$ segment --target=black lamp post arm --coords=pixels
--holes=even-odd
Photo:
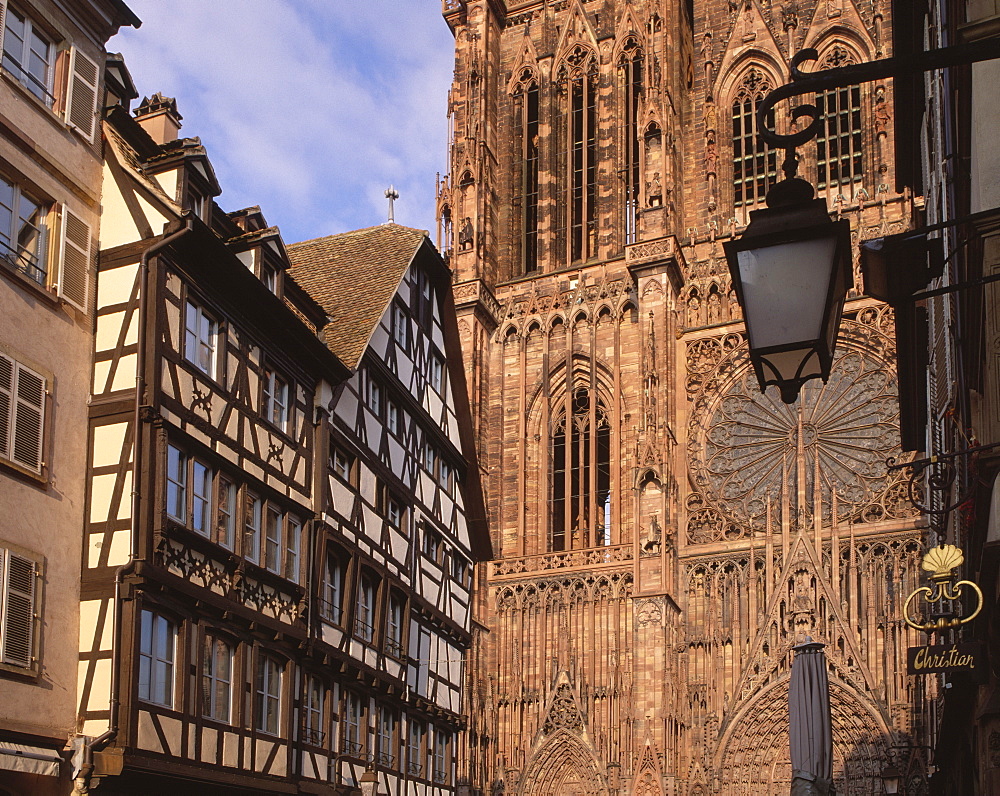
[[[814,138],[819,133],[820,119],[818,109],[812,104],[797,105],[792,112],[792,123],[806,116],[812,120],[807,127],[794,133],[779,134],[767,126],[767,119],[779,102],[798,96],[894,77],[900,77],[928,71],[1000,58],[1000,38],[991,38],[918,53],[838,67],[817,72],[803,73],[799,68],[804,62],[818,60],[818,52],[811,48],[799,51],[790,62],[791,82],[774,90],[764,97],[757,109],[757,124],[760,137],[769,146],[790,149],[801,146]]]

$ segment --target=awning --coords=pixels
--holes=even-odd
[[[55,750],[3,741],[0,744],[0,769],[28,773],[59,777],[62,758]]]

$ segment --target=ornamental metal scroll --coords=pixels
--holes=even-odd
[[[921,587],[913,591],[906,599],[903,606],[903,619],[910,627],[928,634],[955,628],[972,621],[981,611],[983,604],[983,594],[976,583],[966,580],[955,581],[956,576],[954,570],[964,562],[964,556],[960,548],[953,545],[941,545],[930,550],[923,558],[921,568],[930,572],[930,579],[934,586]],[[968,616],[957,616],[953,613],[939,613],[930,617],[929,621],[921,621],[917,618],[911,617],[910,607],[915,598],[921,595],[924,602],[931,606],[937,605],[943,607],[946,602],[950,604],[961,599],[966,586],[975,595],[978,601],[974,610]]]

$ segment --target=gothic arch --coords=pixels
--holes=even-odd
[[[727,796],[753,796],[775,786],[790,785],[791,777],[788,743],[788,686],[791,672],[787,670],[770,684],[754,693],[732,712],[732,718],[726,721],[713,760],[713,767],[725,784],[721,792]],[[830,676],[830,698],[833,729],[834,779],[839,796],[865,796],[878,791],[878,774],[887,763],[892,736],[884,716],[871,699],[840,679],[832,672]]]
[[[582,737],[564,728],[558,728],[551,734],[533,754],[527,764],[517,792],[521,796],[552,796],[556,794],[563,796],[607,796],[608,788],[594,751]]]

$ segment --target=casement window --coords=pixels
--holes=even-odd
[[[262,413],[265,419],[283,432],[293,433],[289,423],[289,383],[272,369],[265,369],[262,378]]]
[[[439,465],[439,484],[450,496],[454,496],[454,470],[449,463],[442,458]]]
[[[216,530],[215,542],[228,549],[232,549],[234,544],[236,520],[236,511],[238,491],[236,484],[225,475],[220,475],[218,479],[218,496]]]
[[[267,654],[261,653],[258,658],[256,684],[255,727],[259,731],[274,735],[279,735],[281,699],[281,685],[283,670],[283,665],[279,660]]]
[[[46,380],[42,375],[7,355],[0,353],[0,458],[38,474],[43,470],[42,450],[45,415]]]
[[[330,462],[331,469],[338,478],[348,484],[352,484],[354,480],[355,457],[348,453],[343,449],[335,445],[331,445]]]
[[[54,103],[53,89],[56,48],[50,36],[31,19],[11,7],[7,7],[3,36],[3,53],[2,66],[33,94],[51,108]]]
[[[344,587],[346,575],[346,568],[343,558],[338,554],[331,550],[327,554],[326,568],[323,583],[323,595],[321,605],[321,615],[327,620],[336,624],[342,624],[343,612]]]
[[[400,659],[403,657],[405,650],[403,641],[405,625],[405,601],[402,596],[394,591],[390,596],[386,624],[385,647],[386,653]]]
[[[451,741],[451,733],[442,729],[438,728],[435,733],[435,737],[433,761],[433,779],[435,783],[446,783],[449,779],[449,753]]]
[[[469,567],[468,562],[459,554],[455,550],[452,553],[452,576],[453,580],[463,586],[469,585],[466,583],[468,577]]]
[[[344,699],[344,715],[342,726],[341,751],[346,754],[355,756],[364,751],[367,732],[365,725],[365,715],[362,697],[352,692],[346,691]]]
[[[378,762],[383,766],[392,768],[395,764],[397,749],[397,742],[398,714],[392,709],[381,705],[379,711],[378,734]]]
[[[423,550],[425,557],[437,563],[440,552],[442,541],[440,534],[429,527],[425,526],[424,530],[423,545]]]
[[[385,515],[388,522],[394,527],[398,529],[403,529],[405,510],[402,503],[389,493],[385,500]]]
[[[417,274],[419,295],[419,321],[425,330],[431,330],[433,315],[433,309],[435,301],[434,290],[430,275],[425,270],[418,270]]]
[[[326,689],[323,681],[318,675],[305,675],[305,693],[303,703],[303,739],[306,743],[316,746],[322,746],[325,740],[324,717],[324,710]]]
[[[174,703],[174,675],[177,640],[177,626],[170,620],[149,610],[142,610],[141,617],[139,639],[139,658],[138,697],[145,701],[171,708]]]
[[[277,272],[273,267],[261,264],[261,280],[271,293],[277,293]]]
[[[276,573],[280,572],[282,534],[284,523],[284,514],[274,506],[269,504],[266,511],[265,530],[265,548],[264,565],[268,570]]]
[[[430,442],[426,442],[423,451],[423,464],[425,468],[431,476],[434,476],[436,471],[437,453],[435,446]]]
[[[0,258],[10,267],[21,272],[40,285],[45,286],[47,282],[47,220],[49,209],[44,203],[34,198],[15,183],[0,178]]]
[[[217,379],[219,326],[218,322],[208,314],[198,305],[190,300],[186,303],[184,357],[210,378]]]
[[[191,521],[193,530],[205,536],[210,536],[212,509],[212,491],[214,476],[213,470],[199,460],[194,460],[192,466],[192,502]]]
[[[205,634],[202,653],[202,715],[219,722],[230,723],[231,717],[234,651],[233,646],[224,640],[212,634]]]
[[[383,395],[381,386],[369,373],[366,382],[366,391],[365,402],[371,412],[377,416],[381,416],[382,402]]]
[[[426,751],[425,749],[426,725],[418,720],[410,719],[407,749],[407,774],[419,778],[423,772]]]
[[[261,530],[263,502],[258,496],[248,492],[245,499],[245,510],[242,554],[247,559],[255,563],[259,561],[260,552]]]
[[[299,519],[291,515],[286,515],[285,526],[285,548],[284,577],[294,582],[299,583],[300,563],[300,554],[302,542],[302,525]]]
[[[387,410],[386,421],[389,432],[395,436],[399,436],[403,430],[402,416],[402,412],[398,404],[391,400],[387,400]]]
[[[399,304],[393,304],[393,333],[394,339],[397,345],[404,350],[408,348],[409,334],[409,317],[405,308]]]
[[[168,516],[183,524],[187,519],[188,458],[186,453],[172,445],[168,445],[167,462],[166,507]]]
[[[75,129],[88,140],[92,141],[95,127],[100,73],[96,62],[75,47],[59,50],[58,42],[32,18],[7,5],[5,16],[0,2],[0,17],[3,21],[2,67],[4,71],[47,106],[58,111],[69,126]],[[58,97],[54,95],[57,71],[65,75],[65,93]]]
[[[31,557],[0,547],[0,663],[19,669],[33,670],[37,662],[35,656],[36,628],[39,613],[37,604],[37,585],[40,563]]]
[[[431,353],[429,359],[429,383],[434,390],[440,393],[442,389],[444,364],[443,359],[435,353]]]
[[[355,635],[364,642],[371,643],[374,637],[374,624],[377,590],[375,579],[369,573],[363,573],[360,579],[357,596],[355,618]]]

